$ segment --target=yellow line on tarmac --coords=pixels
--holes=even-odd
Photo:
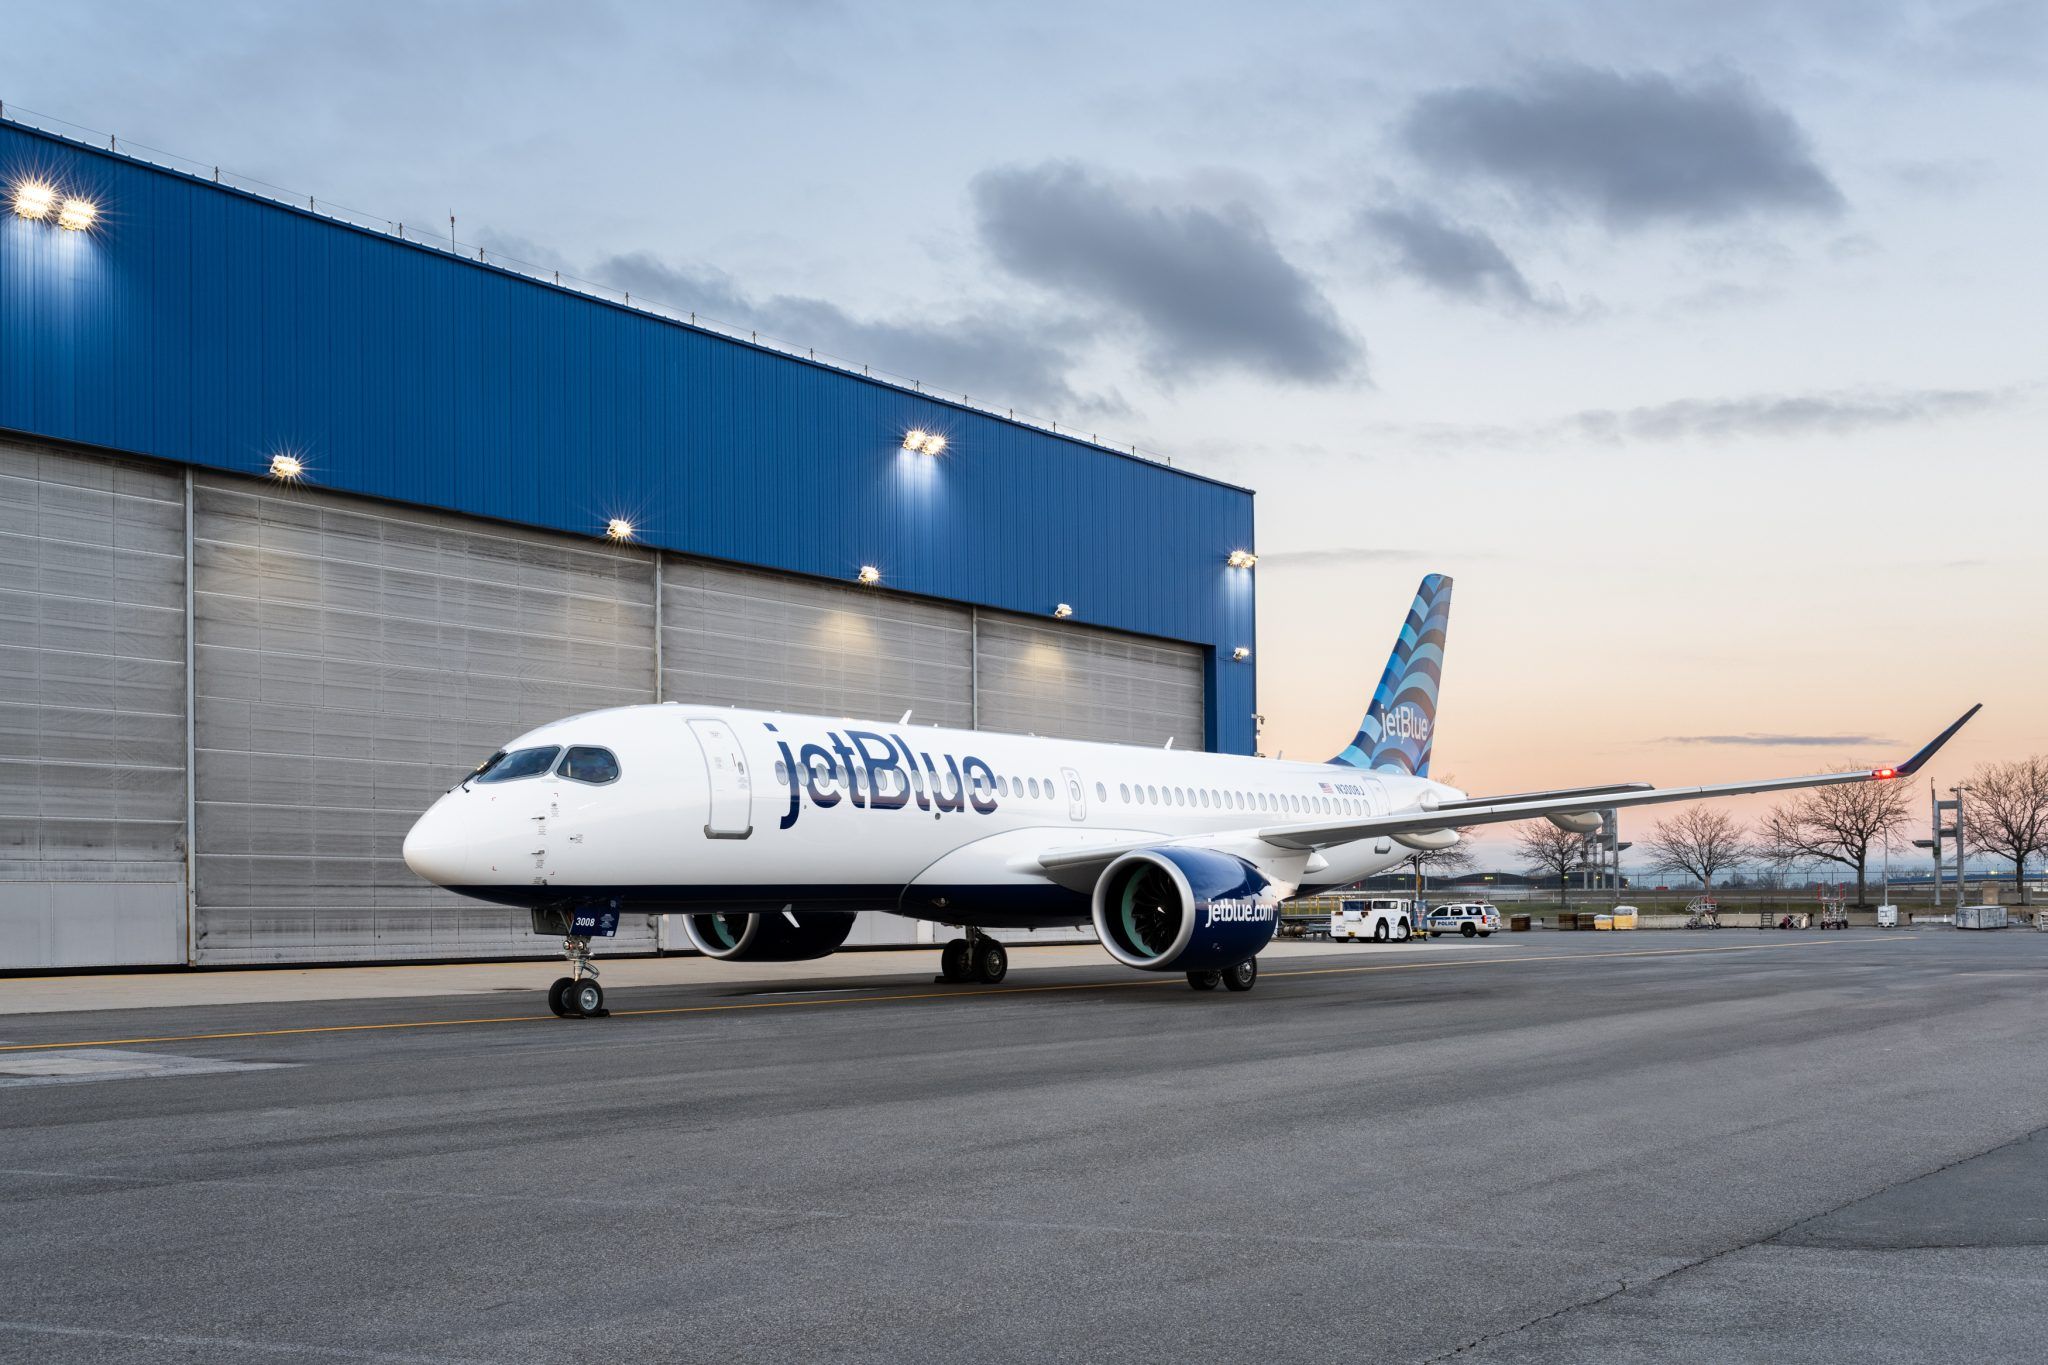
[[[793,1000],[760,1001],[613,1010],[612,1017],[640,1017],[838,1005],[1013,996],[1021,994],[1140,988],[1179,984],[1179,975],[1162,975],[1156,978],[939,991],[923,991]],[[413,1029],[550,1022],[555,1016],[537,1014],[318,1026],[0,1045],[0,1053]],[[1791,949],[1873,941],[1860,939],[1770,943],[1709,947],[1478,957],[1359,966],[1268,970],[1261,975],[1290,977],[1503,965],[1532,965],[1606,958],[1662,957]]]

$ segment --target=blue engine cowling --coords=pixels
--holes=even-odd
[[[824,957],[836,951],[849,935],[855,917],[849,913],[810,913],[797,916],[795,924],[783,913],[743,913],[692,913],[683,917],[687,936],[694,947],[711,958],[736,961],[797,961]]]
[[[1167,846],[1122,854],[1098,879],[1092,897],[1093,924],[1103,945],[1118,961],[1135,968],[1154,971],[1214,970],[1234,966],[1255,956],[1271,941],[1278,923],[1279,899],[1264,876],[1253,864],[1236,856],[1193,847]]]

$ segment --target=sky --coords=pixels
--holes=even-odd
[[[1257,491],[1260,702],[1265,752],[1321,759],[1347,742],[1422,573],[1456,576],[1434,770],[1481,794],[1615,780],[1692,783],[1896,761],[1975,701],[1987,706],[1934,770],[1945,785],[1980,761],[2047,751],[2048,275],[2038,264],[2048,203],[2048,6],[2030,0],[1582,3],[925,6],[900,4],[148,4],[74,0],[10,15],[0,100],[395,220],[456,223],[460,239],[1142,448]]]

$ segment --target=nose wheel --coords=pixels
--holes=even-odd
[[[548,1004],[552,1013],[561,1018],[604,1018],[610,1013],[604,1006],[604,991],[596,979],[597,971],[591,959],[588,937],[572,935],[565,938],[563,951],[570,964],[570,975],[556,980],[548,991]]]

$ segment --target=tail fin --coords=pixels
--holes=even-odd
[[[1378,771],[1428,774],[1453,580],[1445,575],[1431,574],[1423,579],[1354,741],[1330,762]]]

